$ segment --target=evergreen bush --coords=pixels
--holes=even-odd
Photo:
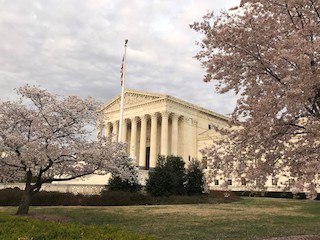
[[[188,166],[187,172],[186,175],[186,186],[185,184],[186,191],[188,195],[199,195],[203,193],[204,191],[204,176],[202,168],[200,162],[195,160],[192,160]]]
[[[115,176],[110,179],[108,185],[108,189],[111,191],[121,191],[132,192],[136,192],[140,191],[142,187],[141,186],[138,182],[130,182],[127,180],[122,180],[120,176]]]
[[[152,170],[149,171],[149,178],[147,181],[146,188],[147,192],[154,196],[164,196],[177,195],[181,195],[185,194],[185,188],[184,186],[186,178],[185,170],[184,166],[185,164],[181,157],[175,156],[169,156],[165,157],[160,155],[158,158],[156,167]]]

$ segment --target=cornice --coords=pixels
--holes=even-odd
[[[168,100],[172,102],[177,103],[180,105],[184,106],[190,109],[196,110],[200,113],[202,113],[206,115],[208,115],[208,114],[225,121],[229,121],[229,119],[228,117],[218,113],[212,111],[199,106],[185,101],[171,96],[168,96]]]
[[[136,109],[140,108],[144,106],[148,106],[152,105],[157,104],[166,100],[165,98],[160,98],[162,99],[157,99],[145,102],[140,103],[142,104],[136,104],[132,105],[125,107],[127,106],[124,106],[124,110],[129,110]],[[113,109],[115,110],[105,111],[106,114],[110,113],[119,112],[119,109]]]
[[[206,115],[210,115],[223,121],[229,121],[229,118],[223,115],[193,104],[169,95],[154,93],[140,91],[132,90],[127,90],[126,89],[125,94],[133,94],[138,96],[155,97],[155,99],[149,100],[148,101],[135,104],[127,106],[128,107],[124,106],[125,111],[126,110],[130,110],[140,108],[144,106],[148,106],[162,102],[167,101],[184,107],[190,110],[189,114],[194,115],[193,112],[195,112]],[[120,94],[115,97],[111,99],[108,103],[103,106],[103,110],[105,110],[108,106],[112,106],[113,103],[120,99]],[[120,111],[117,109],[113,109],[115,110],[105,111],[106,114],[109,113],[111,114]]]
[[[146,92],[133,90],[128,89],[126,90],[125,91],[125,95],[128,94],[132,94],[140,96],[152,97],[161,98],[166,98],[167,96],[167,95],[155,93]],[[109,105],[110,106],[119,99],[121,98],[121,94],[118,94],[110,100],[110,101],[103,105],[102,110],[106,109]],[[145,101],[144,103],[146,103]],[[137,105],[139,105],[138,103]]]

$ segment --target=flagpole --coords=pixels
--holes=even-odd
[[[118,136],[118,142],[121,142],[122,134],[123,117],[124,103],[125,86],[125,82],[126,66],[126,53],[128,40],[125,40],[125,49],[124,51],[122,71],[121,78],[121,94],[120,111],[119,127]]]

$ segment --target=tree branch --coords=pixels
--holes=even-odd
[[[99,168],[95,168],[95,169],[89,172],[84,173],[69,177],[63,178],[55,178],[45,179],[41,182],[44,183],[48,183],[54,181],[58,182],[71,180],[82,177],[95,173]]]

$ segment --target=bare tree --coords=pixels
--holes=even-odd
[[[102,128],[100,103],[90,98],[83,100],[75,96],[65,97],[54,95],[43,89],[26,85],[16,90],[21,99],[17,101],[6,101],[0,103],[0,147],[1,151],[0,162],[0,172],[2,177],[25,181],[24,193],[18,209],[17,214],[28,214],[30,202],[33,194],[41,189],[42,184],[54,181],[63,181],[85,176],[94,173],[101,174],[109,172],[118,174],[124,179],[135,181],[135,177],[129,169],[133,161],[128,157],[123,144],[112,142],[111,138],[100,136],[94,140],[89,140],[93,130],[97,125]]]
[[[295,179],[294,189],[300,190],[307,189],[310,198],[315,197],[317,188],[319,184],[320,160],[319,156],[320,134],[320,61],[320,0],[285,0],[281,1],[265,0],[258,1],[252,0],[241,1],[241,6],[222,13],[218,16],[211,14],[205,15],[202,22],[196,22],[190,27],[203,34],[202,40],[198,43],[202,49],[196,56],[206,70],[204,81],[213,81],[217,83],[216,91],[220,93],[234,91],[240,96],[236,107],[232,115],[231,124],[239,127],[237,131],[219,130],[224,135],[224,139],[219,142],[215,142],[215,146],[204,150],[205,154],[212,158],[212,177],[219,172],[228,175],[233,174],[241,178],[246,178],[258,187],[264,186],[268,176],[275,176],[284,173]]]

